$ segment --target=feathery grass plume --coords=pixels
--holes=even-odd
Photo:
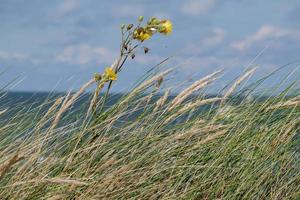
[[[274,105],[272,105],[266,108],[266,111],[278,109],[282,109],[287,108],[296,107],[300,105],[300,96],[296,96],[298,97],[295,97],[285,102],[281,102]]]
[[[175,118],[181,115],[186,112],[198,107],[203,106],[201,105],[209,104],[220,101],[222,99],[218,97],[214,97],[216,98],[203,99],[197,100],[198,101],[192,103],[188,103],[182,108],[177,111],[172,115],[170,117],[166,119],[164,123],[169,123],[171,121]]]
[[[203,105],[212,103],[217,102],[221,100],[221,98],[217,97],[214,98],[204,99],[197,100],[196,102],[187,103],[184,107],[177,111],[179,112],[176,113],[181,114],[190,110],[194,108],[196,108]]]
[[[36,137],[37,144],[36,147],[38,149],[35,154],[32,158],[27,160],[27,164],[34,162],[38,159],[40,153],[42,148],[45,141],[48,136],[48,134],[47,134],[43,137],[42,138],[41,130],[52,118],[51,114],[57,109],[59,105],[61,105],[64,98],[62,97],[58,97],[52,105],[43,116],[37,123],[37,124],[34,128],[34,132],[32,135]],[[44,142],[43,140],[44,138]]]
[[[140,99],[139,100],[138,104],[131,110],[131,113],[134,113],[140,110],[145,109],[149,106],[149,102],[150,102],[153,96],[152,92],[151,94],[150,92],[149,94],[145,96]]]
[[[148,109],[146,108],[152,106],[150,105],[149,105],[153,97],[158,91],[163,81],[163,76],[160,77],[159,76],[157,80],[156,78],[154,85],[155,85],[154,88],[152,88],[151,92],[138,100],[139,102],[132,110],[131,112],[133,113],[138,110],[143,109]]]
[[[251,69],[244,73],[238,80],[233,83],[233,84],[228,90],[223,97],[222,102],[221,100],[221,105],[225,103],[226,99],[228,99],[229,96],[233,94],[233,93],[240,84],[251,75],[254,73],[257,68],[258,67],[255,67]]]
[[[70,179],[63,178],[57,177],[53,178],[45,178],[41,180],[37,180],[40,182],[42,182],[54,184],[67,184],[79,186],[84,186],[89,185],[88,183],[81,181]]]
[[[195,145],[193,148],[197,148],[199,144],[204,144],[217,138],[222,135],[223,130],[224,131],[226,132],[230,127],[227,125],[219,125],[215,124],[211,125],[207,124],[210,122],[203,120],[199,119],[201,120],[199,121],[203,126],[200,128],[193,128],[188,131],[185,132],[177,135],[176,137],[175,135],[175,139],[177,142],[181,142],[183,140],[187,140],[187,141],[192,138],[190,137],[197,136],[198,139],[199,137],[199,140]]]
[[[94,95],[93,93],[92,101],[91,99],[90,104],[86,115],[86,119],[91,115],[89,114],[94,114],[96,112],[98,100],[99,95],[101,91],[104,86],[104,84],[99,84],[95,90]]]
[[[69,96],[66,97],[66,101],[65,101],[60,109],[56,115],[50,128],[49,131],[50,132],[56,127],[63,113],[79,98],[79,96],[83,94],[87,88],[89,88],[95,81],[96,80],[92,79],[89,81],[81,87],[79,91],[77,91],[68,101],[67,97]]]
[[[177,142],[182,142],[180,141],[185,140],[191,138],[193,135],[198,134],[199,134],[199,132],[203,130],[201,126],[201,128],[196,128],[196,127],[188,131],[182,132],[184,133],[179,133],[176,135],[174,137]],[[198,119],[197,121],[197,125],[203,125],[208,123],[207,121],[202,119]],[[173,139],[173,134],[172,137]]]
[[[168,69],[150,78],[144,82],[142,83],[131,91],[127,97],[125,98],[123,102],[127,102],[133,97],[134,97],[140,92],[144,90],[145,90],[153,85],[162,77],[164,77],[173,71],[173,69]]]
[[[0,182],[1,180],[4,176],[10,169],[12,166],[21,160],[25,158],[24,157],[19,155],[19,154],[18,150],[11,159],[10,159],[5,163],[0,166]]]
[[[131,92],[135,94],[140,91],[143,90],[152,85],[155,85],[157,82],[158,81],[163,77],[164,77],[173,71],[173,69],[168,69],[164,71],[163,71],[158,74],[156,74],[152,77],[147,80],[140,85],[135,88],[135,89]]]
[[[200,145],[200,146],[212,141],[221,137],[222,136],[224,136],[226,134],[227,130],[223,130],[219,131],[213,134],[210,134],[205,138],[196,143],[195,147],[193,148],[197,148],[198,145]]]
[[[159,98],[155,104],[156,104],[155,109],[154,107],[153,112],[157,112],[156,111],[164,106],[170,94],[170,91],[172,90],[168,89],[167,89],[163,96]]]
[[[287,123],[287,128],[283,129],[284,131],[284,132],[281,139],[289,140],[293,139],[295,135],[299,137],[299,131],[300,119],[295,119],[297,120],[292,120],[288,125]]]
[[[63,97],[59,97],[61,98],[56,99],[52,106],[50,107],[44,115],[42,119],[38,122],[36,126],[36,130],[40,130],[45,124],[49,120],[51,113],[53,113],[62,102],[63,101]]]
[[[188,97],[194,92],[199,90],[205,87],[214,81],[215,81],[222,71],[223,70],[219,70],[215,72],[206,76],[207,77],[202,78],[194,83],[189,87],[184,90],[175,97],[171,103],[169,109],[168,107],[168,111],[170,111],[180,104]]]

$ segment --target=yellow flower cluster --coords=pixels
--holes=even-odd
[[[117,80],[117,75],[112,67],[107,67],[105,70],[103,75],[102,75],[98,73],[97,72],[94,76],[94,80],[99,83],[101,83],[102,81],[102,83],[110,81],[114,81]]]
[[[140,41],[143,41],[151,38],[152,34],[152,32],[146,29],[139,27],[141,28],[137,28],[136,31],[135,29],[133,34],[134,38],[135,39],[136,39]]]
[[[160,20],[156,18],[152,18],[146,23],[148,24],[144,27],[138,27],[134,30],[133,34],[133,38],[142,42],[151,38],[152,35],[158,32],[159,33],[163,33],[161,34],[167,35],[171,33],[173,29],[173,25],[171,21],[169,20]],[[139,19],[144,19],[142,18],[141,18]]]
[[[132,34],[132,39],[138,40],[138,41],[142,42],[149,39],[156,33],[160,33],[166,35],[170,34],[172,32],[173,28],[172,22],[169,20],[160,20],[154,17],[153,17],[148,21],[146,25],[142,26],[140,26],[145,17],[141,16],[138,18],[139,24],[139,25],[135,27],[134,27],[133,23],[126,26],[124,23],[121,27],[122,31],[126,28],[128,32],[128,38],[130,38],[129,35]],[[117,79],[117,72],[111,67],[107,67],[104,72],[103,74],[98,74],[98,73],[94,75],[94,78],[96,82],[104,84],[106,82],[112,81],[116,81]],[[131,57],[134,58],[135,54],[130,51],[132,50],[127,47],[131,45],[130,41],[126,41],[123,45],[127,52],[132,53]],[[149,50],[150,49],[144,47],[144,51],[146,54]],[[121,33],[124,34],[124,32]]]
[[[138,42],[142,42],[151,38],[154,34],[159,33],[164,35],[168,35],[172,32],[173,28],[172,21],[163,19],[162,20],[152,17],[147,23],[143,23],[145,17],[141,16],[138,19],[138,25],[130,24],[121,24],[121,33],[122,35],[120,49],[120,55],[113,67],[106,67],[103,73],[96,73],[94,76],[94,80],[98,86],[95,90],[91,106],[93,114],[97,114],[97,104],[99,103],[97,100],[101,90],[105,87],[108,82],[107,90],[102,105],[105,103],[112,85],[112,81],[117,81],[118,77],[117,73],[122,69],[126,60],[131,57],[133,59],[135,58],[135,54],[136,48],[141,44]],[[143,47],[145,55],[149,52],[149,47]],[[162,81],[162,79],[157,82],[157,87],[159,87]],[[99,113],[102,110],[103,106],[99,109]]]
[[[163,20],[161,24],[162,28],[161,27],[160,33],[166,34],[167,35],[171,33],[173,29],[173,26],[171,21],[169,20]]]
[[[113,81],[117,80],[117,75],[113,69],[112,67],[107,67],[105,70],[103,77],[104,80],[107,81]]]

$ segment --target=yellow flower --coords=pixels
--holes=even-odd
[[[152,35],[152,33],[151,32],[146,30],[146,29],[139,27],[141,28],[136,29],[133,34],[133,38],[139,40],[139,41],[143,41],[149,39]]]
[[[161,23],[161,30],[160,28],[159,32],[164,34],[167,35],[171,33],[173,29],[173,26],[171,21],[169,20],[162,20]]]
[[[113,81],[117,80],[117,75],[113,69],[114,68],[109,67],[108,66],[105,70],[104,76],[105,80],[109,81]]]

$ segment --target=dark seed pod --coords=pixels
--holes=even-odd
[[[127,30],[130,30],[133,26],[133,24],[129,24],[127,27]]]
[[[144,47],[144,52],[146,55],[149,51],[149,48],[148,47]]]

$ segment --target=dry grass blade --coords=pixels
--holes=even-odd
[[[205,144],[216,139],[217,139],[222,136],[228,131],[226,130],[222,130],[220,131],[219,131],[213,134],[211,134],[205,138],[199,141],[195,146],[195,147],[198,146]]]
[[[49,178],[47,179],[42,179],[41,181],[43,182],[57,184],[67,184],[79,186],[84,186],[89,185],[89,184],[85,182],[72,179],[56,178]]]
[[[167,123],[174,119],[175,117],[179,116],[184,113],[194,108],[196,108],[203,105],[213,103],[221,100],[221,98],[217,97],[215,98],[205,99],[199,100],[193,103],[190,103],[185,106],[179,110],[179,111],[172,115],[168,118],[167,119],[164,123]]]
[[[90,114],[95,112],[97,107],[97,103],[100,92],[103,88],[104,87],[104,83],[100,83],[102,84],[98,85],[94,92],[92,99],[91,99],[89,107],[86,115],[86,119],[88,118]]]
[[[5,109],[0,111],[0,115],[4,114],[8,109]]]
[[[258,67],[255,67],[249,70],[244,74],[236,81],[234,83],[228,90],[223,97],[221,104],[223,104],[228,97],[232,94],[241,83],[251,75],[252,75],[257,68]]]
[[[86,89],[90,87],[95,81],[96,80],[92,79],[91,80],[82,86],[79,91],[74,94],[71,99],[66,101],[60,109],[56,115],[54,120],[53,121],[52,126],[51,126],[49,131],[53,130],[55,128],[59,121],[63,113],[77,100],[80,95],[84,93]]]
[[[90,184],[88,183],[72,179],[58,178],[46,178],[42,179],[36,179],[25,181],[23,181],[17,182],[10,186],[18,186],[27,184],[32,183],[47,183],[51,184],[66,185],[82,186],[86,186]]]
[[[117,68],[117,66],[118,68],[121,61],[122,57],[120,56],[121,57],[117,58],[111,66],[115,71]]]
[[[3,130],[13,127],[11,126],[16,126],[17,124],[18,123],[14,123],[5,125],[4,126],[0,128],[0,132],[5,131]],[[1,155],[1,154],[0,153],[0,155]]]
[[[43,126],[47,121],[48,120],[51,113],[56,110],[58,106],[62,103],[63,97],[59,97],[61,98],[58,98],[48,110],[41,120],[38,123],[36,127],[36,130],[38,130],[43,127]]]
[[[296,96],[298,97],[295,97],[285,102],[283,102],[270,106],[267,108],[266,107],[266,111],[277,109],[281,109],[286,108],[295,107],[300,105],[300,96]]]
[[[167,100],[170,93],[170,89],[168,89],[161,98],[158,99],[156,103],[156,106],[153,111],[155,112],[164,105]]]
[[[164,71],[159,74],[156,75],[151,78],[143,83],[135,89],[134,89],[133,93],[135,91],[141,91],[139,90],[143,89],[148,86],[153,84],[154,83],[155,83],[163,77],[164,77],[168,74],[174,70],[172,69],[168,69]]]
[[[146,89],[153,84],[154,84],[163,77],[167,75],[168,74],[173,71],[173,69],[170,69],[166,70],[162,72],[161,73],[154,76],[137,87],[133,90],[123,102],[128,102],[129,98],[130,99],[141,91]]]
[[[67,199],[67,195],[53,195],[55,196],[48,197],[47,200],[60,200]]]
[[[180,104],[189,96],[194,92],[199,90],[205,87],[217,79],[217,77],[222,71],[223,70],[219,70],[199,80],[194,83],[189,87],[184,90],[174,98],[170,105],[170,106],[168,109],[169,112],[171,110]]]
[[[0,181],[4,176],[8,171],[9,171],[12,166],[21,160],[25,158],[23,156],[19,156],[19,152],[18,152],[9,160],[7,161],[9,162],[2,164],[4,165],[0,166]]]
[[[223,98],[216,97],[214,98],[212,98],[199,100],[193,103],[190,103],[186,105],[181,109],[177,112],[180,114],[181,114],[194,108],[196,108],[203,105],[213,103],[221,100]]]

